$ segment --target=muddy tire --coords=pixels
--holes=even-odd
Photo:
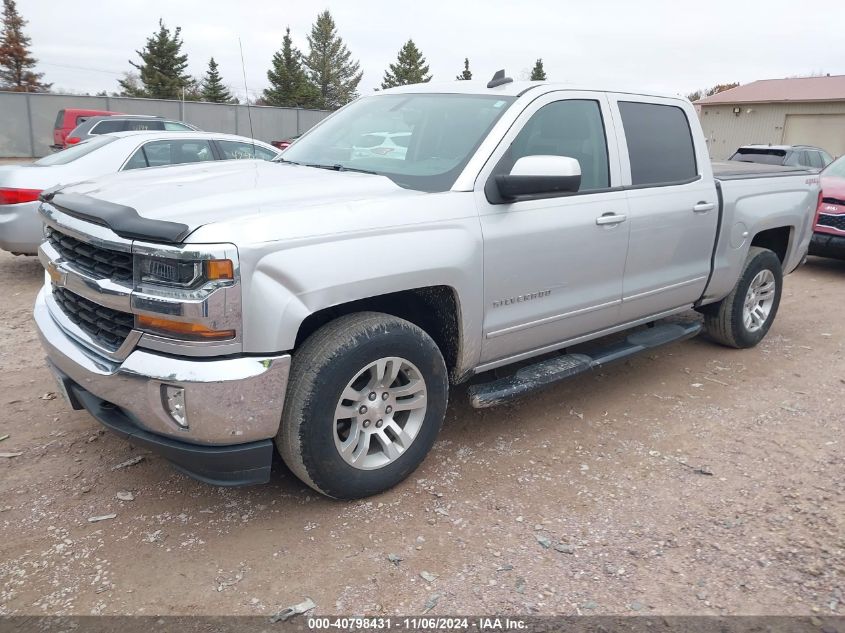
[[[289,468],[305,483],[325,495],[343,499],[361,498],[387,490],[407,477],[419,466],[431,448],[441,427],[448,400],[448,381],[445,363],[438,347],[428,334],[410,322],[382,313],[366,312],[345,316],[329,323],[309,337],[294,354],[286,401],[280,430],[275,440],[278,451]]]
[[[772,251],[758,247],[751,247],[741,276],[731,293],[718,303],[707,306],[703,309],[705,328],[709,336],[717,342],[726,346],[737,348],[749,348],[758,344],[767,334],[776,316],[782,292],[783,278],[780,260]]]

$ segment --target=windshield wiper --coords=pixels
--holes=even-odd
[[[305,164],[305,166],[310,167],[330,170],[337,171],[347,171],[359,173],[363,173],[373,175],[378,175],[378,173],[374,171],[351,167],[348,167],[341,164],[326,165],[320,164]]]
[[[300,165],[302,164],[294,161],[291,161],[281,157],[278,157],[271,162],[273,162],[284,163],[294,165]]]

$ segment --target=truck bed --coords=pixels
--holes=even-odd
[[[777,177],[790,175],[792,176],[802,174],[812,175],[817,174],[817,170],[808,169],[803,167],[770,165],[758,163],[737,161],[712,161],[713,175],[718,180],[738,180],[756,178]]]

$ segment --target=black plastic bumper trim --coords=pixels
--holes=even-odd
[[[845,236],[840,236],[829,234],[816,232],[812,236],[809,248],[809,255],[841,259],[845,259]]]
[[[133,444],[148,449],[170,461],[178,470],[191,477],[208,484],[220,486],[238,486],[267,483],[270,477],[274,447],[270,439],[243,444],[219,446],[200,445],[183,442],[148,432],[138,427],[127,413],[118,407],[101,399],[71,381],[69,390],[73,398],[104,426]]]

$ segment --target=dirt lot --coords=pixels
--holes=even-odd
[[[180,476],[163,461],[103,432],[86,413],[68,411],[45,368],[29,312],[43,273],[35,260],[0,255],[0,426],[0,451],[20,455],[0,458],[0,614],[270,614],[310,596],[317,604],[314,614],[512,613],[843,614],[845,581],[845,318],[845,262],[814,260],[788,279],[780,313],[769,337],[755,350],[732,351],[698,338],[564,384],[531,399],[497,409],[472,411],[462,388],[455,389],[442,436],[424,465],[400,487],[371,500],[343,503],[318,497],[278,464],[271,484],[247,489],[216,489]],[[144,459],[135,465],[113,469],[136,455]],[[117,518],[91,523],[89,518],[111,514]]]

